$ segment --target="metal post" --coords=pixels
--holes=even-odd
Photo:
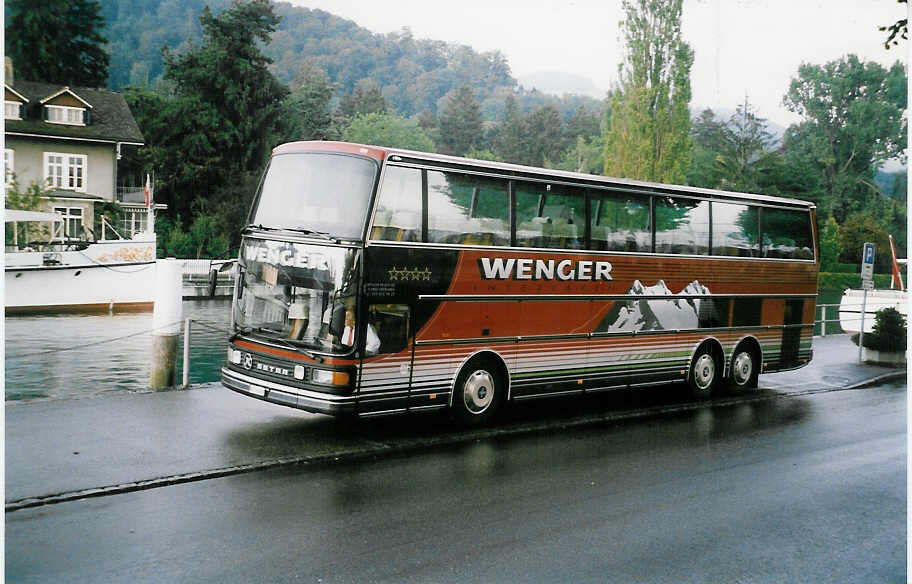
[[[826,335],[827,315],[826,304],[821,307],[822,318],[821,323],[821,337],[825,337]]]
[[[862,363],[863,359],[862,355],[864,335],[864,323],[865,319],[866,305],[867,289],[865,288],[863,292],[863,298],[861,314],[861,324],[860,328],[859,337],[858,364]]]
[[[191,318],[186,318],[184,324],[184,334],[183,357],[182,387],[186,389],[189,385],[190,360],[191,322]]]

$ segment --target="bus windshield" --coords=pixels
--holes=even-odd
[[[372,191],[378,168],[375,162],[362,157],[318,152],[281,154],[273,157],[261,186],[251,223],[274,229],[286,229],[316,232],[348,240],[361,240]]]
[[[355,341],[355,294],[357,290],[360,251],[354,249],[247,238],[243,241],[239,264],[240,270],[234,315],[235,333],[254,334],[298,347],[339,354],[351,352]]]

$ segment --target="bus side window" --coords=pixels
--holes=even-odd
[[[378,203],[369,238],[376,240],[409,241],[414,242],[421,241],[422,190],[421,181],[421,173],[419,169],[389,166],[386,170],[378,198]]]
[[[518,183],[516,190],[516,245],[522,247],[552,247],[566,249],[580,249],[584,246],[586,233],[585,216],[585,199],[583,190],[563,185],[553,185],[545,183]]]
[[[507,181],[503,179],[477,176],[469,174],[428,170],[428,242],[504,246],[510,245],[510,210]]]
[[[712,202],[712,255],[747,257],[759,257],[759,215],[757,207],[733,203]]]
[[[381,354],[398,353],[407,347],[409,338],[410,314],[408,305],[402,304],[371,304],[368,310],[368,328],[366,336],[365,351],[367,356]]]
[[[805,211],[798,211],[770,208],[764,208],[761,215],[763,242],[763,257],[772,258],[795,259],[814,259],[813,244],[809,213]]]

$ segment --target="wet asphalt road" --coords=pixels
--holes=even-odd
[[[906,582],[906,385],[901,383],[863,389],[791,396],[778,399],[702,408],[519,436],[496,436],[396,457],[318,467],[298,466],[6,512],[6,580],[10,582],[737,582]],[[419,425],[413,432],[427,432],[427,421],[396,420],[397,426]]]

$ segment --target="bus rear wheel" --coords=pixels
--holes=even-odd
[[[709,344],[705,344],[698,349],[693,358],[687,378],[687,383],[692,397],[699,400],[709,399],[717,386],[721,372],[720,361]]]
[[[455,418],[464,425],[475,426],[486,424],[495,416],[503,397],[504,389],[504,384],[499,373],[489,360],[481,359],[473,359],[464,366],[456,380],[453,399],[453,413]]]
[[[730,376],[727,381],[727,388],[730,393],[739,393],[747,389],[754,388],[758,386],[759,366],[759,360],[756,356],[755,352],[749,348],[738,348],[732,359]]]

